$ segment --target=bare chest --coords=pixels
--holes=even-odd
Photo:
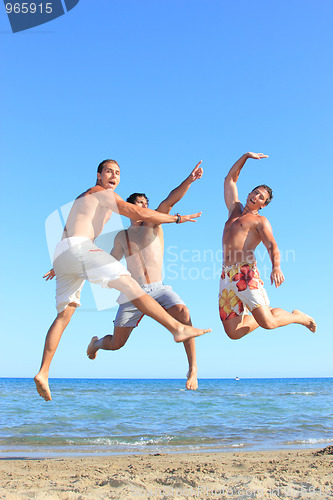
[[[154,255],[155,256],[163,251],[163,242],[160,237],[153,228],[152,228],[142,226],[128,231],[128,239],[127,243],[128,249],[128,253],[134,254],[139,252],[143,253],[147,257]]]
[[[226,223],[224,229],[224,234],[230,236],[242,233],[247,234],[250,232],[256,233],[256,224],[251,216],[247,217],[248,216],[241,216],[239,217],[231,217]]]

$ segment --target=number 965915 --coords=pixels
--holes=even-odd
[[[14,13],[17,14],[30,14],[41,13],[52,14],[52,2],[45,3],[23,2],[22,4],[18,3],[14,3],[6,2],[6,10],[8,14]]]

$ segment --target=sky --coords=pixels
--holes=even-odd
[[[331,0],[264,1],[184,0],[82,0],[70,12],[44,25],[13,34],[4,7],[0,6],[1,172],[2,187],[1,330],[0,377],[33,377],[39,368],[46,333],[55,316],[55,282],[45,282],[41,276],[52,267],[49,250],[58,238],[60,213],[79,194],[95,183],[97,166],[105,157],[117,160],[121,169],[121,181],[116,191],[124,198],[133,192],[146,192],[153,209],[187,176],[200,159],[205,172],[174,209],[181,213],[204,212],[196,224],[165,225],[164,283],[171,285],[188,305],[194,326],[212,328],[212,332],[196,340],[199,378],[303,377],[332,377],[331,285],[326,272],[333,240],[329,220],[332,179],[332,29],[333,5]],[[273,307],[304,310],[316,319],[319,328],[315,334],[296,324],[273,331],[259,329],[237,342],[227,338],[219,318],[217,301],[221,261],[221,237],[227,214],[223,198],[223,180],[231,165],[247,150],[270,155],[266,160],[246,162],[238,183],[240,199],[244,200],[253,187],[264,182],[273,188],[274,200],[262,213],[270,220],[281,254],[285,283],[277,290],[269,284],[270,262],[262,243],[257,250],[257,260]],[[99,352],[96,361],[89,360],[84,352],[92,336],[112,333],[117,304],[86,283],[82,295],[82,304],[63,335],[51,367],[50,377],[109,378],[185,378],[187,363],[183,346],[175,343],[170,333],[151,319],[144,318],[123,349],[116,352]],[[105,231],[111,233],[128,224],[126,220],[114,216]]]

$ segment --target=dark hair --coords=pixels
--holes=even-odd
[[[268,198],[264,206],[266,206],[270,203],[273,198],[273,193],[272,189],[268,186],[264,184],[257,186],[252,190],[252,192],[259,188],[264,188],[268,193]]]
[[[99,164],[97,169],[97,173],[101,174],[104,167],[106,165],[109,163],[112,163],[118,165],[118,167],[119,167],[118,163],[114,160],[110,159],[105,159],[107,160],[104,160]]]
[[[139,197],[144,197],[146,199],[147,203],[147,205],[149,204],[149,200],[145,194],[143,193],[132,193],[126,200],[128,203],[135,204],[136,199]]]

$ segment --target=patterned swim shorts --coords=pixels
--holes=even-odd
[[[219,299],[219,313],[222,321],[246,314],[261,306],[269,306],[269,300],[258,271],[256,262],[247,263],[236,264],[231,266],[223,266],[220,282]]]

